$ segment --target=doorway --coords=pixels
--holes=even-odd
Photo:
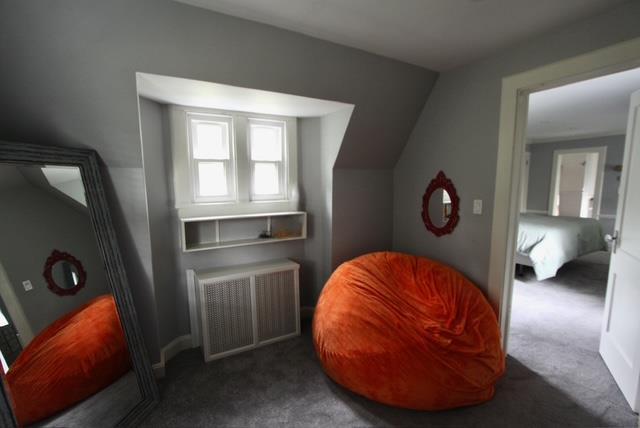
[[[512,288],[511,319],[508,339],[510,356],[564,391],[571,397],[580,397],[593,391],[620,413],[633,417],[633,413],[599,353],[601,332],[608,281],[610,253],[604,234],[613,234],[613,226],[599,216],[601,212],[615,219],[618,202],[619,173],[612,167],[623,163],[628,105],[631,91],[640,86],[640,69],[582,81],[534,93],[529,97],[525,151],[522,157],[524,166],[520,193],[524,209],[520,210],[515,258],[517,269]],[[603,79],[613,86],[620,84],[615,79],[629,81],[629,93],[612,91],[610,95],[594,92],[594,87],[601,87]],[[613,103],[624,107],[597,128],[592,127]],[[578,115],[573,113],[587,97],[597,97],[602,104],[593,103]],[[604,135],[605,124],[609,135]]]
[[[507,78],[503,80],[502,102],[499,139],[498,163],[494,207],[489,285],[489,296],[499,315],[504,347],[509,350],[509,329],[514,285],[513,270],[516,258],[519,213],[521,205],[521,192],[522,157],[525,151],[529,97],[541,91],[637,68],[640,64],[640,38],[627,42]],[[540,210],[548,215],[549,204],[547,199]],[[527,209],[531,211],[532,194],[528,194]],[[622,165],[608,165],[606,171],[613,171]],[[551,185],[548,180],[545,188],[550,189]],[[623,171],[622,175],[628,177],[630,173]],[[607,296],[607,306],[612,303]],[[629,160],[629,152],[624,157]],[[597,210],[595,205],[591,215]],[[535,181],[531,176],[530,183]],[[603,196],[603,202],[607,199]]]

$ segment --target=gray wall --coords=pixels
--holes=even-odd
[[[215,82],[351,103],[356,107],[337,160],[341,168],[391,168],[395,163],[435,80],[436,74],[421,68],[276,28],[215,13],[167,0],[61,0],[54,2],[25,0],[0,2],[0,56],[2,63],[0,98],[7,108],[0,117],[0,139],[96,149],[104,161],[110,204],[136,306],[152,361],[159,361],[159,348],[173,334],[163,332],[173,323],[182,324],[168,301],[175,298],[174,288],[166,287],[174,278],[154,278],[152,232],[147,210],[139,128],[135,72],[139,71]],[[239,262],[251,260],[253,249],[229,251],[228,260]],[[220,261],[210,254],[194,255],[194,264],[205,265]],[[273,249],[275,256],[286,251],[284,245]],[[351,209],[347,206],[333,209]]]
[[[393,170],[355,170],[335,169],[334,174],[334,188],[333,197],[334,205],[339,207],[350,206],[350,210],[340,209],[335,210],[333,214],[333,242],[332,263],[333,267],[356,256],[370,252],[387,250],[391,250],[392,238]]]
[[[22,179],[18,185],[0,190],[0,235],[2,239],[0,243],[0,262],[5,270],[17,297],[35,335],[60,317],[97,296],[109,292],[103,265],[97,247],[94,234],[87,214],[62,199]],[[46,260],[54,249],[67,252],[79,259],[87,273],[87,285],[74,296],[58,296],[48,289],[42,273]],[[34,289],[26,292],[21,284],[23,280],[31,280]],[[12,169],[19,179],[20,174],[14,166],[1,165],[0,169]]]
[[[394,170],[394,249],[436,258],[457,268],[486,291],[488,283],[489,257],[497,155],[501,86],[503,77],[587,52],[632,38],[640,36],[640,1],[626,3],[604,14],[562,28],[521,44],[469,65],[441,74],[427,102],[419,120]],[[421,197],[430,179],[434,177],[442,169],[453,181],[460,197],[461,208],[459,225],[453,233],[439,238],[429,233],[422,223],[420,216]],[[483,199],[485,212],[479,216],[472,214],[473,199]]]
[[[603,226],[605,233],[611,233],[616,219],[610,217],[615,215],[617,209],[619,181],[620,173],[613,170],[613,166],[622,164],[625,139],[624,135],[602,137],[577,140],[540,143],[527,145],[527,150],[531,152],[529,180],[527,199],[527,210],[547,211],[553,162],[553,154],[555,150],[560,150],[595,147],[607,147],[605,171],[603,181],[601,210],[600,214],[605,216],[599,220]]]
[[[176,302],[181,296],[178,285],[184,285],[184,275],[180,276],[178,270],[179,258],[179,232],[172,190],[172,173],[171,169],[168,112],[162,105],[140,97],[140,121],[146,196],[148,210],[149,232],[151,248],[152,270],[156,290],[155,301],[158,317],[158,335],[161,346],[169,342],[179,335],[188,333],[181,328],[188,319],[183,317],[178,321],[176,308],[181,307]]]
[[[302,296],[302,304],[306,306],[314,306],[325,282],[335,267],[332,259],[334,236],[334,206],[343,207],[342,203],[334,204],[334,190],[337,186],[334,175],[334,167],[353,109],[344,109],[319,118],[306,118],[298,120],[299,150],[299,169],[301,206],[308,214],[308,238],[305,242],[305,254],[301,272]],[[391,213],[392,205],[387,205],[386,210]]]

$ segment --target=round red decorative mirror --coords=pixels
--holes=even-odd
[[[426,228],[435,235],[439,237],[443,235],[452,233],[459,221],[459,198],[452,182],[441,170],[437,175],[429,184],[423,196],[422,211],[422,218]]]
[[[86,282],[86,273],[80,261],[68,253],[54,250],[47,259],[45,265],[43,275],[47,283],[47,287],[54,293],[61,296],[74,295],[84,287]]]

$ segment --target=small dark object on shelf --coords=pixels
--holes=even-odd
[[[269,231],[263,231],[259,236],[259,238],[268,239],[273,237]]]

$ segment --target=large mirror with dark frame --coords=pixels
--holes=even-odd
[[[158,400],[158,392],[141,335],[107,206],[95,151],[56,148],[0,142],[0,372],[2,379],[0,406],[0,426],[106,427],[136,425]]]

